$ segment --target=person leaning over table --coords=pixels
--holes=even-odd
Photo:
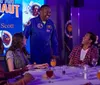
[[[70,60],[69,65],[74,66],[83,65],[81,64],[85,65],[83,64],[92,65],[92,60],[95,59],[98,61],[99,52],[98,51],[97,47],[94,46],[95,40],[96,42],[96,38],[95,34],[94,34],[91,32],[87,32],[83,38],[82,43],[81,45],[75,47],[72,51],[69,56]]]
[[[15,33],[12,38],[12,43],[6,54],[6,58],[9,71],[12,71],[17,70],[21,68],[28,67],[30,69],[35,67],[38,68],[40,67],[40,69],[43,65],[44,67],[48,66],[48,64],[44,64],[36,65],[30,64],[30,63],[28,59],[28,55],[29,55],[27,51],[26,50],[25,46],[26,44],[26,40],[22,32],[18,33]]]

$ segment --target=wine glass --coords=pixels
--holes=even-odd
[[[50,63],[53,68],[54,71],[54,67],[56,66],[56,60],[54,59],[52,59]]]
[[[62,71],[62,74],[65,75],[66,73],[66,65],[62,65],[61,67]]]
[[[47,82],[52,83],[51,78],[52,77],[54,73],[53,74],[53,70],[49,69],[46,71],[46,74],[49,80],[49,81]]]
[[[94,67],[96,67],[97,63],[97,59],[93,58],[92,61],[93,68]]]

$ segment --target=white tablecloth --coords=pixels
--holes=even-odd
[[[54,83],[50,83],[49,84],[48,79],[44,79],[43,76],[46,72],[46,70],[44,69],[40,69],[28,71],[30,73],[35,77],[35,81],[34,79],[33,81],[28,84],[30,85],[84,85],[86,83],[90,82],[94,85],[100,85],[100,80],[98,79],[97,78],[97,73],[99,69],[100,71],[100,67],[92,68],[88,68],[87,71],[88,76],[87,74],[87,79],[84,79],[84,75],[83,74],[84,70],[82,68],[70,67],[65,66],[61,67],[57,67],[53,68],[56,70],[54,70],[55,78],[50,80]],[[64,74],[66,75],[62,74],[62,70],[65,70],[66,74]]]
[[[64,66],[62,67],[57,67],[53,68],[56,70],[54,70],[55,78],[50,80],[54,83],[50,83],[49,84],[48,79],[44,79],[43,76],[46,72],[46,69],[38,69],[27,71],[30,73],[35,77],[35,80],[34,80],[27,85],[84,85],[86,83],[90,82],[94,85],[100,85],[100,80],[98,79],[97,78],[97,73],[99,69],[100,71],[100,67],[92,68],[88,68],[87,71],[87,79],[84,79],[84,73],[83,75],[84,71],[83,68],[71,67]],[[63,74],[62,73],[63,70],[65,70],[66,74],[65,75]]]

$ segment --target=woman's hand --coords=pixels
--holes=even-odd
[[[34,68],[41,69],[48,68],[49,64],[48,66],[48,63],[43,63],[45,64],[38,64],[34,65]]]
[[[27,69],[30,70],[34,68],[34,66],[29,64],[25,67],[29,68]]]

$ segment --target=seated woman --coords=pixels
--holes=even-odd
[[[25,48],[26,42],[26,40],[23,34],[24,33],[18,33],[14,34],[12,39],[12,43],[6,54],[6,58],[8,66],[9,71],[13,71],[24,67],[27,66],[29,68],[33,67],[33,65],[29,65],[30,63],[28,59],[29,54],[28,53]],[[38,65],[35,65],[35,67],[38,67]],[[47,64],[42,64],[45,65]],[[40,64],[39,66],[41,66]]]
[[[92,61],[95,59],[97,62],[98,60],[99,54],[98,49],[94,46],[93,46],[96,40],[96,37],[93,33],[90,32],[86,33],[87,34],[83,37],[82,44],[78,46],[77,46],[74,48],[69,56],[70,60],[69,65],[74,66],[82,65],[87,64],[88,65],[92,65]]]
[[[26,71],[28,71],[28,69],[29,68],[25,67],[16,71],[8,72],[4,72],[4,71],[1,65],[0,66],[0,85],[27,85],[30,81],[34,79],[32,75],[28,73],[24,75],[21,79],[15,82],[11,83],[8,82],[8,79],[13,78],[19,75],[21,75]],[[0,39],[0,55],[1,55],[4,49],[3,43],[1,37]]]

